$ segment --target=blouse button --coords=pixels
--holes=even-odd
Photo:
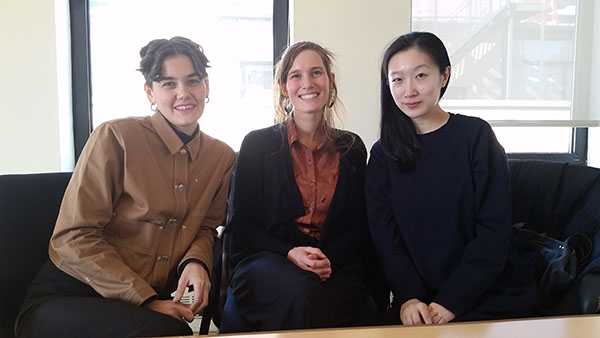
[[[180,191],[184,191],[184,184],[180,184],[182,183],[175,185],[175,188]]]
[[[167,221],[171,224],[175,224],[177,223],[177,219],[173,218],[172,218]]]
[[[181,150],[179,151],[181,155],[185,155],[187,152],[187,150],[182,148],[183,149],[179,149]]]

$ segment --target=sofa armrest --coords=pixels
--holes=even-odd
[[[579,298],[580,312],[583,314],[600,313],[600,272],[592,272],[585,275],[581,280],[579,288]]]

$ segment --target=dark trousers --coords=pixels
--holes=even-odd
[[[29,288],[15,326],[15,333],[17,337],[25,337],[29,338],[40,337],[122,337],[145,336],[191,335],[192,331],[187,323],[178,320],[170,316],[116,300],[106,299],[99,295],[88,285],[72,277],[58,269],[52,262],[48,261],[37,274]]]
[[[333,271],[332,277],[323,283],[316,274],[301,269],[285,257],[268,252],[261,252],[247,257],[237,264],[232,274],[229,296],[226,303],[220,329],[221,333],[255,330],[278,330],[361,325],[367,311],[373,310],[375,306],[367,292],[361,268],[356,264],[348,264],[339,271]],[[245,323],[246,327],[238,327],[240,322]]]

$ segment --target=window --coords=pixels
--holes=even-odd
[[[167,1],[129,0],[90,0],[90,47],[92,96],[92,126],[95,127],[106,120],[133,115],[137,116],[151,114],[149,103],[142,88],[144,80],[137,70],[140,60],[139,49],[151,40],[158,38],[170,38],[178,35],[187,37],[201,45],[209,60],[210,100],[200,121],[201,129],[210,135],[224,141],[237,150],[244,136],[252,130],[273,124],[272,89],[272,55],[273,47],[272,0],[239,1],[235,0],[173,0]]]
[[[432,31],[443,40],[448,50],[453,68],[451,82],[442,102],[443,107],[451,112],[482,117],[491,122],[498,138],[509,153],[575,154],[574,161],[585,160],[585,154],[576,154],[586,147],[575,142],[587,142],[587,127],[595,125],[591,121],[574,121],[574,88],[577,84],[575,76],[576,52],[579,46],[577,36],[580,9],[577,0],[443,0],[412,1],[412,31]]]
[[[136,70],[139,66],[139,50],[152,39],[185,36],[202,45],[209,60],[210,100],[199,123],[204,132],[229,144],[234,150],[238,150],[243,138],[249,131],[273,124],[272,85],[274,51],[281,51],[288,40],[287,1],[259,0],[248,1],[230,0],[173,0],[169,1],[147,0],[70,0],[73,68],[73,96],[75,152],[78,157],[92,129],[104,121],[119,117],[151,115],[150,105],[143,90],[144,77]],[[274,13],[278,14],[274,21]]]

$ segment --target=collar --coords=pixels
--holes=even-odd
[[[189,153],[192,160],[196,159],[205,134],[200,131],[198,131],[197,135],[190,140],[187,144],[184,144],[163,115],[159,112],[155,112],[151,118],[151,122],[156,132],[172,155],[184,149]]]
[[[294,118],[290,117],[285,121],[289,147],[292,148],[296,143],[299,145],[303,145],[299,139]],[[323,142],[317,146],[313,151],[316,151],[324,147],[325,142]]]

